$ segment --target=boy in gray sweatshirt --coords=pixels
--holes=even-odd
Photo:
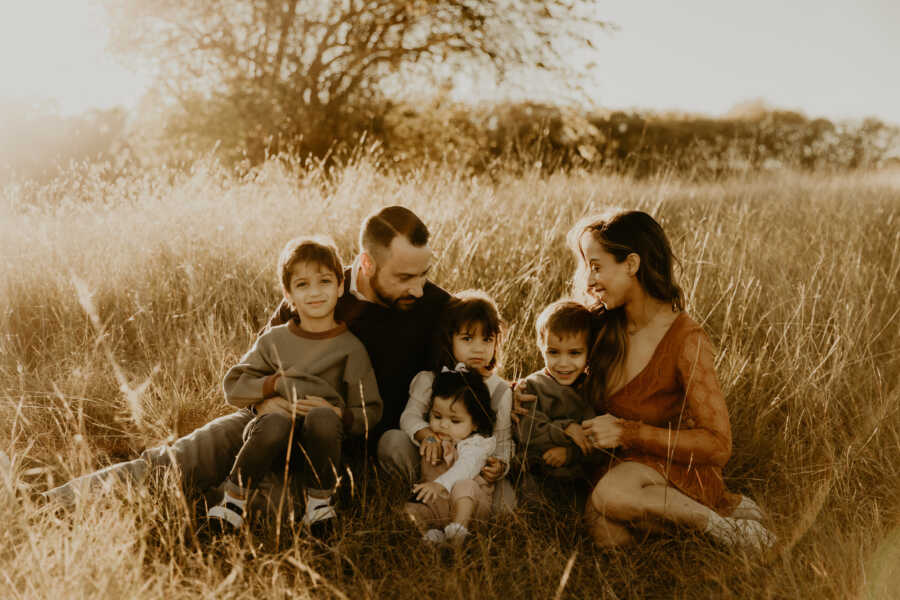
[[[274,411],[258,415],[245,427],[242,445],[226,482],[223,501],[209,509],[207,516],[240,528],[249,494],[272,469],[283,473],[286,459],[291,470],[302,470],[307,501],[303,523],[310,527],[330,524],[335,515],[331,502],[341,461],[341,444],[345,435],[362,435],[377,424],[382,415],[382,403],[368,354],[359,339],[334,318],[335,305],[343,292],[343,269],[334,244],[329,238],[317,237],[291,239],[281,253],[278,265],[284,296],[301,318],[269,329],[257,339],[253,346],[225,376],[223,385],[227,403],[240,408],[252,407],[264,399],[277,398]]]
[[[530,413],[520,418],[515,433],[528,468],[555,477],[572,478],[582,475],[581,463],[590,452],[590,445],[582,430],[581,422],[596,416],[590,400],[584,397],[582,387],[589,351],[592,345],[592,315],[586,307],[574,301],[561,300],[548,305],[538,317],[535,324],[537,341],[545,362],[545,368],[528,376],[519,384],[523,392],[538,397]]]

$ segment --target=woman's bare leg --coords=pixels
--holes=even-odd
[[[589,534],[596,545],[600,547],[612,547],[629,545],[635,542],[635,538],[629,530],[623,523],[619,523],[605,517],[595,508],[592,502],[588,502],[585,508],[585,521]]]
[[[709,508],[668,485],[664,477],[652,468],[639,463],[621,463],[611,469],[600,481],[591,493],[590,504],[606,519],[618,524],[627,523],[630,527],[650,531],[658,530],[659,526],[675,524],[706,532],[725,544],[747,544],[763,551],[775,542],[775,537],[757,521],[722,517]]]
[[[590,502],[597,511],[606,518],[618,522],[623,522],[639,528],[645,524],[671,523],[702,530],[706,528],[713,511],[674,488],[668,485],[666,479],[654,469],[643,464],[626,462],[613,467],[600,481],[592,492]]]

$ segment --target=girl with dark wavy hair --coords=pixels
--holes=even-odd
[[[660,225],[647,212],[631,211],[584,218],[569,232],[568,242],[578,261],[573,290],[585,298],[594,311],[602,314],[600,329],[590,355],[588,390],[599,416],[584,422],[584,432],[595,449],[617,449],[608,469],[601,473],[586,506],[586,519],[591,537],[599,546],[618,546],[635,542],[636,533],[673,524],[700,530],[727,544],[744,544],[767,549],[775,538],[760,522],[760,509],[749,499],[727,492],[721,471],[731,455],[731,432],[727,408],[714,369],[714,347],[700,326],[684,312],[684,295],[673,274],[676,261],[669,242]]]

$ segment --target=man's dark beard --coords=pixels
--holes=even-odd
[[[377,300],[392,310],[396,310],[405,311],[410,310],[418,299],[413,296],[404,296],[396,299],[392,299],[383,291],[378,282],[378,268],[376,264],[375,272],[370,280],[370,286]]]

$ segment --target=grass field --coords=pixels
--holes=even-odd
[[[113,183],[82,173],[41,188],[7,186],[0,197],[0,348],[0,448],[11,457],[13,478],[0,478],[0,583],[5,597],[172,597],[259,598],[301,597],[890,598],[900,587],[900,175],[759,175],[708,183],[576,174],[472,179],[436,169],[401,178],[385,175],[365,160],[336,172],[302,171],[272,161],[242,178],[207,161],[187,174],[139,173]],[[510,379],[540,366],[531,330],[537,311],[565,292],[575,263],[564,248],[564,232],[584,212],[614,205],[647,210],[660,219],[680,256],[689,312],[704,325],[719,348],[717,370],[729,404],[735,449],[725,472],[730,489],[753,496],[768,511],[781,543],[769,557],[720,547],[687,531],[652,537],[636,548],[599,552],[585,540],[571,491],[555,490],[552,500],[482,529],[462,561],[426,551],[394,507],[405,492],[362,468],[343,499],[339,535],[328,549],[289,527],[257,529],[248,537],[196,545],[189,534],[190,511],[173,480],[148,489],[90,499],[65,516],[40,508],[35,496],[50,486],[182,434],[225,412],[220,378],[250,343],[279,297],[273,262],[284,241],[301,232],[328,232],[336,239],[346,261],[353,256],[358,225],[370,210],[389,203],[407,204],[430,225],[438,258],[432,279],[448,289],[483,288],[496,298],[510,326],[502,374]]]

